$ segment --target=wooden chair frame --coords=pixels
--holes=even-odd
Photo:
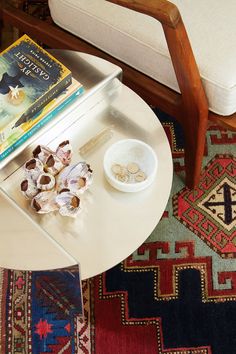
[[[123,82],[137,93],[148,103],[156,106],[170,115],[176,118],[182,125],[185,137],[185,157],[186,185],[190,188],[196,187],[199,183],[205,144],[205,138],[208,121],[210,120],[222,125],[226,128],[236,130],[236,115],[225,117],[209,112],[207,99],[202,84],[198,69],[184,25],[180,14],[176,6],[166,0],[107,0],[109,1],[149,15],[159,21],[162,25],[180,90],[180,94],[174,91],[143,74],[81,39],[69,33],[52,23],[43,22],[18,9],[7,6],[2,7],[1,12],[2,22],[10,24],[39,41],[47,45],[52,48],[59,48],[80,51],[99,56],[114,63],[122,68],[123,72]]]

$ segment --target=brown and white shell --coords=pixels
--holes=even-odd
[[[21,190],[23,194],[27,199],[31,199],[39,193],[40,191],[37,187],[35,182],[30,178],[26,179],[21,182]]]
[[[44,191],[39,193],[32,199],[31,204],[31,206],[36,212],[40,214],[45,214],[54,211],[58,210],[58,204],[56,203],[56,199],[57,193],[54,191]]]
[[[44,172],[39,175],[39,176],[36,183],[38,189],[43,190],[41,191],[45,191],[52,190],[54,188],[55,184],[55,180],[54,176],[48,173]]]
[[[26,162],[24,166],[24,170],[25,172],[26,178],[30,178],[35,181],[36,181],[39,175],[44,171],[44,167],[42,162],[38,159],[37,158],[33,158],[27,161]]]
[[[79,213],[80,209],[80,201],[79,197],[69,191],[64,191],[60,193],[59,193],[56,198],[56,201],[59,207],[59,213],[63,216],[67,216],[74,217]]]
[[[84,192],[89,186],[92,182],[92,170],[91,170],[89,165],[84,162],[79,162],[79,163],[66,167],[59,175],[57,181],[57,190],[60,191],[65,188],[70,189],[70,191],[76,194],[79,194]]]
[[[33,157],[38,159],[44,164],[46,161],[49,155],[53,154],[53,151],[47,147],[42,145],[38,145],[33,151]]]
[[[59,145],[57,149],[56,150],[56,154],[60,160],[61,160],[64,165],[69,165],[71,161],[72,155],[72,147],[69,141],[70,140],[66,140],[59,144]]]
[[[65,166],[61,160],[60,160],[58,156],[54,154],[50,154],[47,159],[46,159],[44,168],[45,170],[46,171],[54,176],[56,176]]]

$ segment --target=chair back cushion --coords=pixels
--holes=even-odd
[[[85,40],[134,68],[178,92],[179,89],[162,28],[159,22],[148,16],[108,2],[104,0],[49,0],[51,15],[55,23],[64,29]],[[236,0],[230,0],[224,1],[220,0],[171,0],[180,10],[192,46],[209,103],[210,110],[221,115],[230,115],[236,111],[236,22],[235,18],[236,10]]]

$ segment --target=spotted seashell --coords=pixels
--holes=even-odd
[[[38,213],[41,214],[45,214],[53,211],[58,210],[58,203],[57,205],[55,198],[56,200],[57,193],[54,191],[44,191],[39,193],[32,199],[31,203],[31,207]]]
[[[71,163],[72,153],[72,147],[68,139],[60,144],[56,150],[56,154],[62,162],[65,165],[69,165],[70,161]]]
[[[68,182],[68,187],[70,190],[72,192],[78,195],[88,189],[88,188],[90,184],[89,182],[90,180],[85,177],[80,177],[78,176],[77,178],[71,179]]]
[[[90,167],[86,162],[80,162],[72,166],[73,168],[70,172],[68,178],[68,179],[77,178],[78,176],[83,177],[85,177],[87,179],[91,179],[92,177],[92,171]]]
[[[80,162],[76,164],[71,166],[66,167],[59,175],[57,181],[57,188],[59,191],[65,188],[66,188],[70,189],[73,193],[78,194],[83,193],[89,186],[92,182],[92,170],[91,170],[89,165],[84,162]]]
[[[21,182],[21,190],[24,195],[27,199],[31,199],[41,191],[37,188],[37,187],[35,182],[30,178],[26,179]]]
[[[56,200],[57,203],[59,207],[59,212],[62,216],[66,216],[75,217],[78,213],[80,210],[80,199],[74,194],[69,191],[64,191],[57,195]]]
[[[50,154],[46,160],[45,165],[44,167],[46,171],[54,176],[55,176],[65,167],[64,165],[57,155],[53,154]]]
[[[33,154],[34,158],[38,158],[43,164],[45,163],[49,155],[51,155],[53,152],[49,148],[42,145],[38,145],[33,151]]]
[[[92,182],[93,175],[89,165],[84,162],[80,162],[71,172],[68,179],[68,187],[73,193],[78,194],[82,193],[86,190],[88,189]]]
[[[61,191],[64,189],[68,189],[68,181],[67,179],[72,169],[73,171],[74,165],[73,165],[65,167],[65,168],[61,171],[57,177],[57,185],[56,187],[59,193]]]
[[[24,167],[25,173],[27,177],[27,178],[31,178],[32,180],[36,181],[39,175],[43,172],[43,168],[44,168],[43,164],[40,160],[36,158],[32,158],[25,163]]]
[[[53,189],[53,188],[55,185],[55,179],[53,175],[43,172],[45,173],[40,174],[37,180],[36,184],[38,189],[42,190],[43,191],[47,191]]]

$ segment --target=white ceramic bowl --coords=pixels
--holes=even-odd
[[[154,181],[157,170],[158,165],[158,161],[155,153],[153,149],[147,144],[142,141],[135,139],[125,139],[117,142],[110,146],[105,153],[103,163],[104,170],[105,176],[108,182],[115,188],[120,191],[127,192],[137,192],[143,190],[149,186]],[[127,171],[127,167],[131,163],[138,165],[140,171],[144,172],[146,178],[142,181],[136,181],[137,178],[135,177],[136,173],[131,173]],[[128,181],[123,182],[118,179],[114,172],[114,165],[119,165],[125,168],[127,172],[128,176]]]

